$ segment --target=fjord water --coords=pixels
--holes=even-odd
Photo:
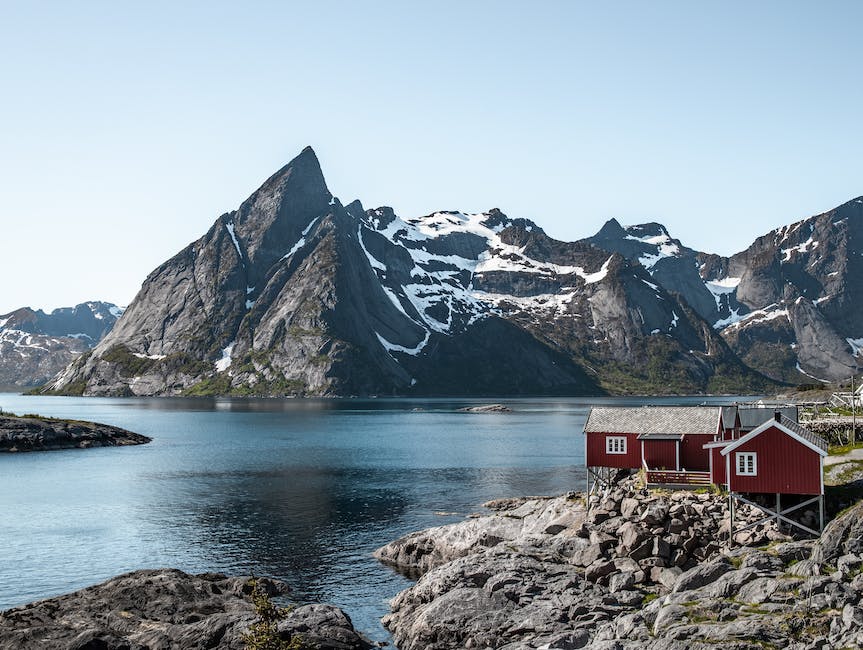
[[[699,403],[704,399],[505,399],[513,413],[461,413],[456,409],[490,400],[430,400],[124,399],[1,396],[0,406],[6,411],[99,421],[151,436],[154,442],[143,446],[0,455],[0,610],[94,584],[119,573],[142,568],[175,567],[191,572],[216,571],[274,576],[289,583],[293,599],[335,603],[347,611],[358,628],[377,641],[388,638],[379,622],[389,599],[411,582],[370,557],[372,550],[407,532],[463,519],[489,499],[508,496],[555,494],[584,487],[584,446],[581,432],[590,404]],[[709,402],[731,403],[730,397]]]

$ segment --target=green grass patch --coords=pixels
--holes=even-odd
[[[863,442],[858,442],[854,444],[849,444],[833,446],[829,447],[829,454],[832,456],[838,456],[846,454],[850,452],[855,449],[859,449],[863,448]]]

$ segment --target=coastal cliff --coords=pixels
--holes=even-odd
[[[720,645],[737,650],[771,648],[861,647],[863,610],[858,604],[863,594],[861,520],[863,505],[858,505],[831,523],[818,541],[793,541],[769,522],[737,535],[732,551],[721,541],[729,536],[725,499],[709,493],[643,491],[627,480],[587,511],[583,497],[574,493],[560,497],[502,500],[490,503],[491,514],[405,536],[375,552],[381,560],[420,577],[417,583],[394,598],[384,622],[401,650],[473,648],[587,648],[603,650],[713,648]],[[754,509],[740,512],[744,522],[762,518]]]

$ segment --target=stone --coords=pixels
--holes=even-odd
[[[780,557],[769,553],[755,551],[746,554],[743,558],[740,568],[749,568],[764,571],[781,571],[784,567],[784,563]]]
[[[651,554],[664,560],[668,560],[670,558],[671,548],[669,544],[661,537],[653,537],[653,544]]]
[[[748,603],[759,604],[769,600],[774,593],[780,588],[781,584],[777,579],[770,577],[757,577],[742,585],[737,592],[737,597],[740,601]]]
[[[640,507],[640,503],[638,499],[627,497],[622,500],[620,506],[620,512],[623,517],[628,518],[632,518]]]
[[[787,571],[790,575],[802,577],[808,577],[820,575],[821,571],[821,565],[817,562],[813,560],[803,560],[788,567]]]
[[[682,573],[681,568],[674,566],[676,567],[655,567],[651,570],[650,575],[652,582],[662,585],[666,589],[672,589],[677,580]]]
[[[589,545],[586,547],[576,551],[569,558],[570,563],[579,566],[586,567],[605,557],[601,547],[597,545]]]
[[[786,565],[792,562],[796,562],[808,558],[812,552],[812,543],[807,541],[802,541],[798,542],[790,542],[780,543],[772,547],[771,551]]]
[[[292,609],[286,618],[278,624],[277,629],[283,638],[292,638],[299,635],[304,644],[323,650],[347,650],[353,648],[364,648],[369,647],[368,643],[355,631],[350,618],[340,609],[331,605],[321,604],[307,604]]]
[[[685,621],[688,612],[686,608],[680,605],[669,605],[659,610],[653,626],[653,635],[659,635],[667,628]]]
[[[674,593],[696,589],[712,582],[733,568],[731,564],[724,559],[720,558],[698,566],[682,573],[675,583],[672,590]]]
[[[668,504],[662,500],[650,501],[643,510],[639,520],[647,526],[659,526],[663,524],[668,514]]]
[[[621,548],[623,553],[628,553],[640,545],[644,541],[650,537],[649,533],[640,526],[631,521],[623,524],[619,529],[618,534]]]
[[[606,548],[616,541],[616,538],[606,533],[595,530],[590,533],[589,540],[591,544]]]
[[[650,557],[653,554],[654,544],[653,538],[646,535],[642,542],[640,543],[628,553],[629,557],[637,561],[640,561]]]
[[[153,648],[187,648],[191,650],[243,650],[242,635],[257,618],[250,597],[252,588],[248,577],[229,577],[219,574],[190,575],[175,569],[137,571],[121,575],[100,584],[69,594],[37,602],[0,613],[0,647],[25,650],[60,647],[84,650],[123,650]],[[312,639],[324,650],[360,650],[372,647],[353,628],[349,618],[338,608],[327,605],[305,605],[291,612],[284,624]],[[257,578],[260,588],[271,597],[285,592],[288,588],[282,583],[264,578]]]
[[[585,579],[594,582],[609,575],[616,570],[613,562],[601,559],[596,561],[586,568],[585,573]]]
[[[618,571],[610,575],[608,582],[609,591],[614,594],[621,591],[628,590],[636,584],[634,572],[628,571]]]
[[[678,534],[682,532],[688,528],[688,527],[684,521],[676,517],[671,519],[667,525],[667,532],[674,534]]]
[[[863,609],[857,606],[851,604],[847,604],[843,607],[841,616],[843,625],[846,629],[856,628],[858,629],[863,627]]]

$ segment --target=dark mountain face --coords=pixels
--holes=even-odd
[[[71,308],[59,308],[47,314],[41,310],[22,308],[0,316],[0,386],[17,386],[24,387],[42,384],[55,375],[75,358],[93,346],[111,330],[122,310],[113,304],[95,301],[81,304]]]
[[[758,238],[747,250],[727,258],[686,249],[657,223],[623,228],[615,221],[610,222],[595,236],[587,240],[607,250],[616,251],[642,264],[658,284],[682,297],[702,317],[713,325],[743,362],[776,380],[793,383],[844,379],[859,369],[863,344],[863,308],[859,300],[862,289],[853,279],[863,265],[863,199],[855,199],[829,212],[780,228]]]
[[[308,148],[268,180],[235,211],[220,216],[207,233],[150,274],[117,326],[92,352],[75,362],[49,384],[50,391],[108,395],[229,394],[291,395],[448,394],[597,394],[607,390],[623,392],[683,392],[764,390],[771,382],[741,361],[721,334],[721,320],[733,321],[754,308],[736,299],[735,259],[714,258],[686,248],[657,223],[624,228],[613,220],[594,238],[572,243],[554,240],[528,219],[511,219],[497,209],[481,215],[447,211],[405,220],[386,207],[366,211],[357,200],[345,206],[330,194],[313,151]]]

